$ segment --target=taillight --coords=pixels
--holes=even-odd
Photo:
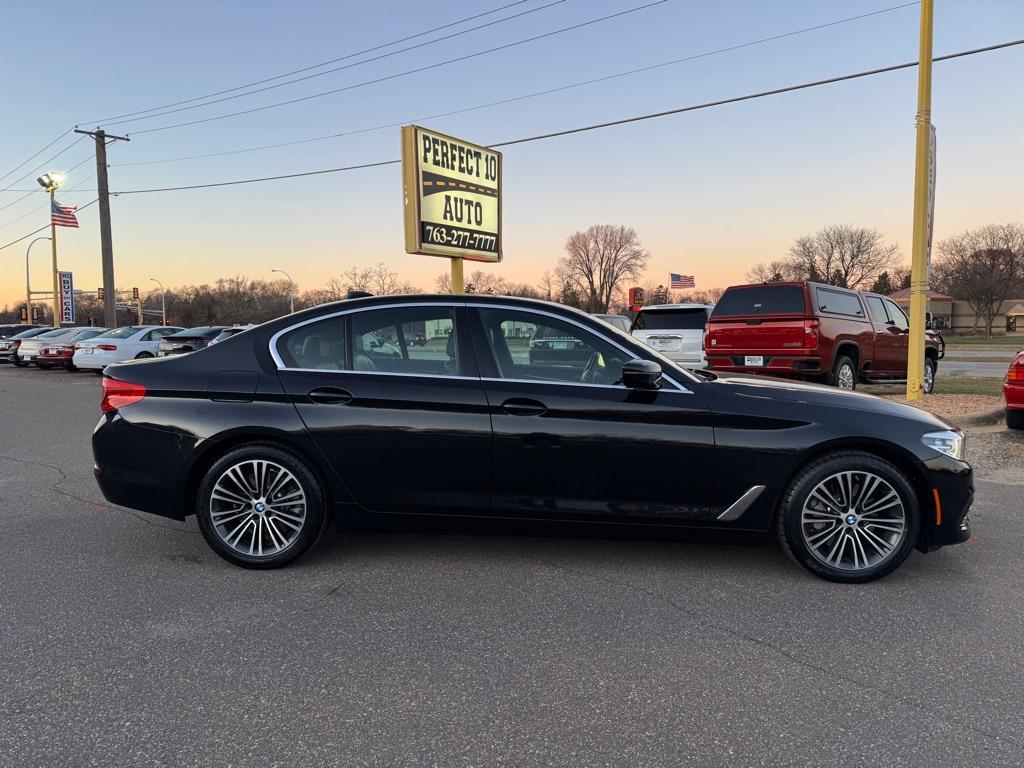
[[[100,350],[109,351],[116,351],[118,346],[111,344],[98,344],[95,348]]]
[[[1024,358],[1019,358],[1014,360],[1009,369],[1006,376],[1006,383],[1024,383]]]
[[[806,349],[817,349],[819,341],[819,335],[820,321],[816,319],[813,319],[804,321],[804,330],[805,334],[803,346]]]
[[[139,402],[146,396],[146,389],[143,385],[105,377],[102,383],[103,393],[100,406],[102,412],[107,412]]]

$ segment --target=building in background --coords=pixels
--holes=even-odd
[[[983,318],[978,318],[968,302],[933,291],[928,291],[928,309],[933,315],[933,327],[942,330],[947,330],[955,334],[984,333]],[[1024,298],[1017,298],[1004,301],[993,319],[991,330],[993,334],[1024,334]],[[902,307],[905,311],[909,311],[910,289],[905,289],[891,294],[890,298]]]

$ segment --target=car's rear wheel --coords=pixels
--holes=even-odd
[[[845,355],[840,355],[835,362],[831,376],[831,383],[838,388],[852,391],[856,389],[857,379],[857,369],[852,359]]]
[[[783,547],[794,560],[814,574],[832,581],[851,583],[872,581],[888,574],[903,562],[914,547],[919,530],[919,507],[913,488],[906,477],[897,467],[871,454],[850,451],[829,455],[810,464],[793,479],[782,498],[778,520],[778,536]]]
[[[1024,430],[1024,411],[1007,409],[1006,414],[1006,423],[1009,428],[1019,430]]]
[[[146,359],[154,357],[150,352],[141,352],[133,359]]]
[[[200,528],[209,545],[223,558],[237,565],[250,568],[273,568],[282,566],[298,558],[314,545],[323,529],[324,515],[324,497],[317,478],[306,463],[290,452],[274,445],[261,443],[236,448],[215,462],[206,473],[198,492],[196,512]]]

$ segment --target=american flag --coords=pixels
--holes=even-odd
[[[79,227],[75,213],[78,207],[62,205],[53,200],[51,204],[51,221],[53,225],[60,226],[77,228]]]
[[[695,278],[691,275],[682,275],[675,273],[670,273],[670,285],[671,289],[676,289],[695,288]]]

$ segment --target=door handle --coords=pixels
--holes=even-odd
[[[309,399],[314,403],[336,405],[344,405],[350,403],[353,399],[353,395],[346,390],[335,387],[322,387],[311,390],[308,394]]]
[[[509,415],[524,416],[537,416],[542,415],[547,412],[546,406],[542,403],[535,400],[524,398],[515,398],[504,401],[501,406],[502,410]]]

